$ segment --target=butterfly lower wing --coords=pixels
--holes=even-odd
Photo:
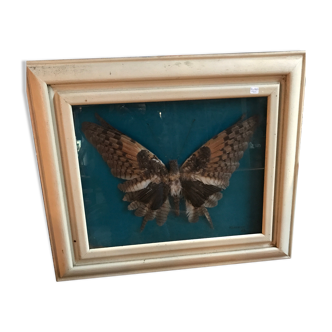
[[[246,120],[238,122],[215,136],[189,157],[182,166],[180,170],[181,174],[182,193],[186,201],[186,209],[189,222],[197,222],[200,215],[205,215],[212,228],[213,226],[211,218],[206,208],[214,207],[222,197],[221,191],[227,188],[229,184],[229,180],[232,174],[239,166],[239,162],[248,146],[249,141],[256,128],[258,121],[258,117],[252,117]]]
[[[164,164],[153,154],[136,141],[125,135],[110,125],[96,114],[96,116],[102,125],[85,121],[82,125],[82,130],[86,138],[98,151],[111,170],[112,174],[116,177],[127,180],[126,182],[119,184],[118,188],[125,193],[124,200],[132,203],[128,207],[129,210],[136,210],[135,215],[144,217],[141,229],[145,227],[146,221],[156,219],[158,225],[162,225],[166,221],[169,209],[168,195],[169,191],[169,187],[165,179],[167,176],[168,172]]]

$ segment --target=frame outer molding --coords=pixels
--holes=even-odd
[[[69,237],[69,231],[65,223],[66,217],[66,208],[63,197],[66,194],[58,189],[62,187],[60,160],[56,152],[56,139],[53,135],[53,128],[50,104],[48,94],[47,84],[37,77],[27,68],[27,91],[29,102],[31,121],[33,129],[36,151],[36,155],[38,163],[44,202],[52,250],[55,272],[57,276],[66,275],[73,267],[72,254]],[[61,246],[57,245],[61,243]]]
[[[298,108],[299,106],[298,115],[298,124],[296,146],[297,146],[295,160],[294,175],[294,179],[293,186],[294,184],[293,197],[293,202],[291,220],[290,230],[289,249],[289,257],[291,257],[292,251],[293,230],[294,224],[295,210],[297,190],[298,173],[299,167],[300,148],[302,129],[303,114],[304,104],[304,91],[306,79],[305,77],[306,67],[306,55],[303,51],[303,57],[301,63],[301,75],[300,79],[301,81],[299,89],[300,89],[300,98]]]
[[[45,61],[35,61],[27,62],[27,91],[38,164],[52,250],[55,272],[57,280],[64,280],[111,275],[167,270],[283,258],[290,257],[299,153],[300,129],[302,118],[303,94],[305,75],[305,52],[279,52],[268,53],[180,56],[141,58]],[[81,257],[75,257],[71,231],[78,232],[70,227],[70,211],[68,204],[72,207],[78,206],[77,197],[69,196],[65,186],[65,176],[62,164],[68,162],[59,145],[63,136],[56,123],[62,119],[54,112],[55,108],[71,110],[71,105],[75,104],[75,100],[66,101],[66,94],[75,98],[75,94],[71,94],[70,89],[88,89],[92,83],[101,94],[97,99],[110,87],[120,87],[121,92],[127,85],[136,86],[149,81],[160,82],[160,88],[170,86],[171,90],[174,83],[181,91],[181,82],[210,81],[226,82],[233,84],[251,82],[250,77],[259,83],[280,82],[281,86],[280,114],[279,125],[283,137],[278,136],[278,177],[280,182],[276,183],[275,198],[279,207],[274,216],[274,237],[272,243],[276,246],[255,248],[250,246],[246,249],[200,253],[194,250],[188,255],[140,259],[93,264],[89,263],[79,265],[75,264]],[[81,248],[80,252],[89,250],[84,243],[80,243]],[[70,177],[79,176],[76,169],[71,171]],[[91,98],[87,104],[94,104]],[[49,89],[50,84],[54,90]],[[52,101],[54,96],[55,106]]]
[[[304,81],[304,59],[300,59],[286,77],[286,92],[283,119],[283,135],[281,138],[281,148],[283,152],[283,157],[280,157],[280,167],[281,171],[279,183],[277,183],[277,192],[283,194],[279,194],[279,204],[281,209],[277,218],[279,226],[277,246],[287,255],[290,256],[291,235],[293,223],[296,192],[296,182],[298,169],[298,165],[300,132],[300,126],[302,117],[303,99],[302,93]],[[280,190],[281,182],[286,190]]]
[[[204,254],[200,254],[184,256],[174,256],[162,258],[154,258],[146,260],[145,259],[102,264],[80,265],[76,266],[66,275],[57,278],[57,281],[106,276],[111,276],[141,273],[183,269],[200,267],[217,266],[221,265],[270,260],[288,258],[282,251],[274,247],[260,249],[240,250],[233,252],[219,252]]]
[[[298,52],[282,52],[278,53],[227,54],[183,56],[150,57],[142,58],[125,58],[78,60],[42,61],[26,62],[31,71],[48,85],[55,84],[111,82],[122,81],[122,82],[135,81],[157,80],[186,79],[205,77],[216,77],[247,76],[256,75],[260,76],[269,75],[288,75],[293,69],[295,60],[302,60],[303,55]],[[179,75],[179,69],[181,69],[181,75]]]

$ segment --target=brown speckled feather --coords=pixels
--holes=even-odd
[[[157,223],[162,224],[166,221],[169,210],[168,194],[169,188],[165,180],[165,176],[167,177],[168,172],[164,164],[152,153],[137,142],[122,133],[110,125],[100,117],[96,115],[101,125],[85,121],[82,125],[82,130],[89,142],[95,147],[109,167],[114,176],[129,181],[119,184],[119,189],[127,193],[123,200],[131,202],[128,207],[129,210],[136,210],[135,215],[144,217],[141,228],[142,230],[148,221],[157,218]]]
[[[188,158],[182,166],[180,170],[181,174],[181,181],[183,188],[183,195],[186,201],[186,207],[188,218],[190,222],[196,222],[201,214],[205,216],[212,227],[212,221],[206,207],[213,207],[218,204],[218,200],[222,198],[220,191],[226,189],[229,184],[229,180],[232,174],[239,166],[239,162],[248,146],[249,141],[256,128],[258,121],[258,117],[252,117],[241,122],[241,120],[212,138]]]

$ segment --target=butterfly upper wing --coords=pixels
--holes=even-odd
[[[131,202],[128,207],[129,210],[135,210],[135,216],[144,216],[141,228],[142,230],[148,221],[156,218],[157,224],[161,225],[166,221],[170,206],[168,198],[168,194],[170,189],[165,179],[168,174],[166,167],[157,157],[139,143],[114,128],[96,114],[96,116],[102,125],[85,121],[82,125],[82,130],[86,138],[98,151],[111,170],[112,174],[116,177],[128,180],[118,185],[118,188],[126,193],[123,200]]]
[[[258,123],[258,118],[255,116],[241,122],[241,120],[212,138],[186,160],[180,169],[181,177],[182,193],[186,201],[186,207],[188,218],[190,222],[196,222],[200,215],[205,215],[211,226],[213,227],[211,219],[206,208],[218,205],[218,200],[222,198],[221,190],[226,189],[229,184],[229,180],[232,174],[239,166],[239,161],[242,157],[244,152],[248,146],[248,143]]]

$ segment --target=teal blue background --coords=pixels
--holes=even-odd
[[[135,104],[124,104],[73,106],[73,115],[77,140],[82,142],[78,153],[89,242],[90,248],[95,248],[159,242],[261,233],[262,223],[266,122],[267,98],[263,97],[248,98],[184,101],[154,102]],[[240,167],[231,177],[229,186],[223,193],[223,197],[215,208],[208,209],[214,225],[212,230],[203,216],[197,223],[192,224],[187,221],[184,200],[180,204],[181,212],[177,218],[171,210],[166,223],[160,227],[153,221],[148,222],[143,232],[140,232],[141,218],[135,216],[133,211],[127,211],[128,203],[123,201],[123,193],[117,189],[117,184],[125,181],[113,177],[108,167],[94,147],[86,140],[81,130],[81,124],[85,121],[99,123],[93,114],[97,113],[115,128],[134,139],[158,156],[167,166],[170,159],[177,159],[180,165],[197,149],[212,137],[236,122],[244,115],[248,117],[257,114],[260,121],[249,146],[240,162]]]

